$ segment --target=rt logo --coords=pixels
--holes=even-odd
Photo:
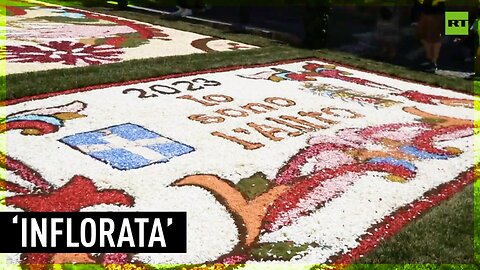
[[[469,33],[469,27],[468,22],[469,16],[468,12],[446,12],[445,15],[445,34],[448,35],[468,35]]]

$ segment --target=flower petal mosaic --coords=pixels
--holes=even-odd
[[[233,67],[171,76],[121,84],[100,86],[10,101],[7,105],[6,129],[8,145],[7,153],[3,153],[2,166],[8,172],[5,182],[7,210],[15,211],[186,211],[188,219],[187,254],[8,254],[9,262],[41,265],[51,263],[96,263],[108,268],[112,264],[123,264],[138,268],[158,264],[215,265],[246,264],[246,268],[254,264],[283,263],[291,265],[330,263],[349,263],[373,249],[381,241],[393,235],[412,220],[474,181],[473,140],[473,96],[354,69],[317,59],[305,59],[247,67]],[[69,14],[65,20],[81,18]]]
[[[0,52],[0,59],[6,59],[8,67],[7,74],[76,67],[81,67],[121,62],[129,60],[222,51],[245,50],[257,47],[254,46],[160,26],[89,11],[39,2],[17,0],[8,0],[12,2],[17,2],[18,6],[6,6],[6,28],[7,36],[6,51]]]

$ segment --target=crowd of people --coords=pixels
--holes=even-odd
[[[434,73],[439,69],[439,59],[442,46],[445,40],[444,32],[445,26],[445,21],[444,16],[447,9],[446,0],[411,0],[411,9],[409,13],[411,26],[415,29],[417,37],[423,47],[424,55],[424,60],[419,67],[421,70]],[[405,19],[402,11],[406,10],[404,6],[400,7],[396,1],[386,0],[378,0],[379,6],[375,35],[378,43],[378,54],[384,59],[391,60],[397,57],[399,45],[402,41],[401,24]],[[470,14],[469,23],[470,35],[453,38],[454,42],[461,43],[466,50],[465,59],[475,63],[475,71],[480,74],[480,63],[471,59],[480,54],[478,47],[478,17],[478,8],[468,10]],[[181,17],[190,16],[194,13],[203,11],[209,9],[208,1],[202,0],[177,0],[177,10],[170,14],[174,17]],[[240,20],[232,26],[232,30],[240,30],[244,25],[249,23],[249,15],[248,6],[240,5],[235,7],[238,11],[238,16]],[[320,34],[314,31],[307,31],[305,40],[314,40],[316,34]],[[305,25],[305,29],[311,26]]]

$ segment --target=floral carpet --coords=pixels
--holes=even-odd
[[[119,84],[78,89],[8,102],[6,124],[8,151],[2,160],[6,169],[7,209],[20,211],[187,211],[187,254],[9,254],[10,263],[37,264],[71,262],[113,264],[125,263],[146,264],[242,264],[247,269],[261,263],[285,263],[290,267],[307,268],[309,264],[330,263],[347,264],[370,251],[383,240],[393,235],[419,215],[452,196],[474,180],[473,141],[473,97],[447,90],[367,72],[314,58],[247,67],[231,67]]]
[[[35,2],[34,6],[20,6],[25,2],[13,0],[14,4],[18,2],[19,6],[6,6],[6,15],[7,46],[6,51],[0,52],[0,60],[7,58],[7,74],[36,71],[115,63],[129,60],[200,53],[251,49],[256,47],[231,41],[144,23],[113,16],[77,9]]]

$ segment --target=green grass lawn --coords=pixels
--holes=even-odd
[[[380,71],[395,76],[455,89],[462,92],[474,93],[473,83],[459,78],[452,78],[418,72],[401,67],[359,58],[355,56],[330,50],[311,51],[292,47],[277,41],[246,34],[233,34],[206,26],[179,21],[166,21],[154,15],[127,11],[120,11],[109,8],[99,7],[88,9],[105,13],[188,31],[229,39],[259,46],[262,48],[246,51],[227,52],[170,57],[154,59],[136,60],[108,65],[20,74],[8,75],[6,99],[12,99],[44,93],[52,92],[94,85],[126,81],[170,74],[237,65],[247,65],[299,58],[317,57],[369,70]],[[471,264],[462,266],[471,269],[480,269],[479,257],[475,260],[474,254],[480,254],[479,240],[475,241],[476,252],[474,252],[474,235],[478,236],[480,232],[474,233],[475,224],[474,220],[474,188],[472,184],[454,197],[420,217],[391,239],[381,244],[375,251],[358,261],[359,265],[352,265],[351,269],[393,269],[392,265],[377,265],[373,266],[368,264],[419,264],[432,263]],[[434,265],[429,265],[430,269],[450,269],[446,264],[440,268]],[[417,265],[399,265],[400,269],[408,269]],[[480,215],[478,206],[475,210],[477,221]],[[480,197],[480,188],[478,184],[475,191]],[[73,1],[63,1],[69,3]]]
[[[440,263],[469,263],[473,262],[474,249],[474,239],[472,236],[474,233],[474,205],[473,186],[469,186],[461,193],[449,200],[444,202],[440,207],[435,207],[421,218],[411,223],[407,229],[401,232],[375,250],[366,257],[358,261],[358,263],[373,264],[377,264],[388,263],[392,264],[407,263],[427,263],[431,262]]]

